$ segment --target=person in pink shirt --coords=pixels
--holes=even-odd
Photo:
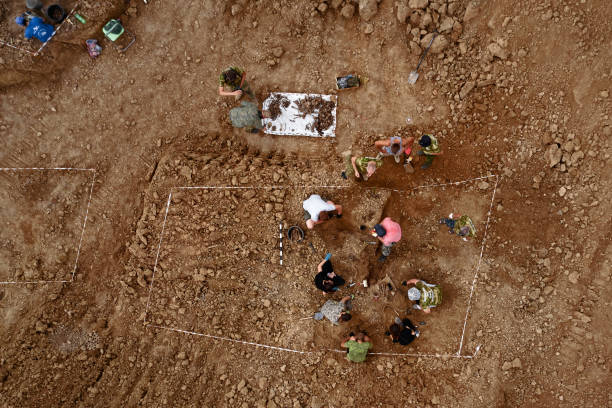
[[[390,218],[386,217],[378,224],[376,224],[371,232],[372,236],[377,237],[382,244],[382,256],[378,260],[383,263],[390,254],[392,246],[401,239],[401,228],[399,224],[395,222]]]

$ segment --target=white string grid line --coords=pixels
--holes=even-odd
[[[316,353],[316,351],[306,351],[286,348],[217,336],[147,323],[147,318],[156,271],[172,195],[172,190],[207,189],[220,189],[233,190],[260,189],[315,188],[335,188],[342,189],[351,187],[328,185],[318,186],[306,185],[288,186],[193,186],[171,187],[168,198],[162,228],[160,235],[146,307],[144,321],[145,326],[186,334],[199,336],[224,341],[232,342],[264,348],[301,354],[309,354]],[[431,358],[454,358],[473,359],[478,353],[482,345],[478,345],[472,355],[461,355],[463,340],[471,306],[471,302],[486,241],[486,235],[499,178],[497,175],[489,175],[460,181],[419,186],[404,190],[375,187],[365,187],[398,192],[404,192],[427,188],[464,184],[472,181],[492,178],[496,178],[495,184],[488,215],[480,255],[472,285],[461,338],[459,351],[455,354],[408,353],[371,352],[367,354],[378,356],[397,356]],[[326,349],[326,351],[345,353],[346,351],[334,349]]]
[[[477,281],[485,247],[487,238],[487,233],[492,210],[496,192],[500,177],[496,176],[496,180],[487,217],[480,254],[478,262],[473,280],[467,307],[460,342],[459,349],[456,355],[460,355],[462,350],[465,332],[469,313],[471,309],[471,303],[474,292],[475,286]]]
[[[77,2],[70,12],[66,16],[64,20],[60,24],[57,28],[55,28],[50,38],[41,45],[38,50],[34,52],[11,44],[4,41],[0,40],[0,43],[4,45],[26,53],[30,54],[34,56],[38,56],[41,52],[53,38],[56,34],[66,22],[72,15],[76,9],[80,4],[80,2]]]
[[[157,251],[150,287],[146,306],[144,322],[145,326],[147,324],[146,319],[149,308],[152,290],[154,282],[158,261],[164,233],[168,214],[172,196],[172,192],[170,192],[168,198],[164,218],[162,226],[162,230],[160,234],[160,238]]]
[[[84,218],[75,261],[70,280],[49,280],[27,281],[0,281],[0,285],[17,284],[36,284],[59,283],[73,283],[78,264],[87,221],[96,177],[96,169],[59,167],[53,168],[44,168],[32,167],[30,168],[0,168],[0,171],[8,172],[25,171],[88,171],[92,172],[92,179],[89,191],[89,195]]]

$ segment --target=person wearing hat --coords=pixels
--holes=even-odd
[[[263,127],[262,119],[269,116],[268,110],[262,113],[254,102],[246,101],[242,101],[240,106],[231,109],[229,113],[230,121],[235,128],[243,128],[250,133],[258,133]]]
[[[442,303],[442,290],[438,285],[430,284],[422,280],[416,279],[412,279],[401,283],[404,285],[416,285],[408,290],[407,293],[409,299],[414,302],[413,308],[419,310],[423,310],[424,313],[430,313],[431,309],[438,306]]]
[[[351,320],[352,316],[349,311],[351,308],[351,296],[346,296],[339,301],[329,300],[321,307],[320,312],[315,313],[314,318],[316,320],[322,320],[325,316],[333,325],[337,325],[341,322],[343,322]]]
[[[44,23],[44,21],[42,18],[35,16],[29,12],[15,18],[15,22],[19,25],[25,27],[24,37],[27,39],[34,37],[43,43],[45,43],[53,36],[54,30],[53,26]]]
[[[371,230],[371,235],[377,238],[382,244],[382,255],[378,260],[383,263],[390,254],[392,246],[401,239],[401,228],[399,224],[393,221],[390,217],[386,217],[380,223],[375,225],[373,230]]]
[[[323,222],[329,220],[330,217],[335,215],[338,219],[342,217],[342,205],[337,205],[331,201],[322,199],[318,194],[312,194],[307,200],[303,201],[304,218],[306,221],[306,225],[308,229],[313,229],[315,225]]]
[[[425,156],[425,163],[421,167],[421,169],[426,169],[430,167],[435,157],[442,154],[439,144],[437,140],[433,135],[426,134],[421,136],[418,143],[423,148],[417,154],[421,156]]]

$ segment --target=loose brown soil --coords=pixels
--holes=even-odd
[[[545,407],[609,407],[612,230],[611,103],[612,17],[608,1],[392,1],[328,2],[292,1],[222,3],[208,0],[177,8],[159,0],[126,4],[123,0],[82,1],[79,11],[89,23],[67,24],[38,58],[0,46],[0,86],[24,84],[0,89],[0,280],[70,279],[91,183],[89,172],[13,172],[6,168],[95,167],[96,177],[74,282],[0,285],[0,407]],[[260,101],[272,92],[335,94],[335,74],[357,70],[370,80],[354,92],[338,92],[336,137],[323,139],[250,134],[232,129],[227,112],[239,102],[217,95],[219,71],[233,64],[244,68]],[[421,156],[414,156],[415,173],[408,175],[391,157],[367,182],[351,183],[339,177],[344,165],[339,153],[349,149],[374,156],[374,141],[394,135],[417,137],[426,132],[437,136],[443,152],[425,172]],[[442,285],[444,303],[429,315],[412,310],[401,281],[415,277]],[[345,206],[344,216],[305,230],[301,202],[314,192]],[[376,353],[409,353],[421,356],[370,355],[364,364],[351,364],[338,349],[345,335],[360,328],[371,334]],[[377,262],[381,250],[366,230],[386,215],[399,221],[404,237],[384,264]],[[312,285],[316,267],[329,251],[336,271],[354,286],[326,296]],[[310,318],[327,299],[337,299],[354,293],[352,321],[336,326]],[[125,54],[117,53],[101,35],[102,24],[118,15],[138,40]],[[397,313],[420,325],[421,336],[406,348],[393,343],[383,334]],[[478,238],[465,243],[436,221],[450,212],[470,214],[477,226]],[[19,46],[33,46],[11,20],[23,1],[2,2],[1,34],[10,29]],[[440,33],[413,86],[406,80],[434,28]],[[304,242],[283,241],[283,266],[280,262],[279,231],[298,224],[306,231]],[[81,46],[86,38],[98,38],[105,51],[93,61]],[[475,358],[456,358],[470,297],[471,301],[461,353]],[[492,174],[500,177],[491,207],[495,178],[452,183]]]

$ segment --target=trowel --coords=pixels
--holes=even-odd
[[[419,76],[419,75],[418,71],[424,59],[427,54],[433,43],[433,42],[438,34],[437,29],[436,32],[435,30],[428,46],[421,56],[416,68],[414,71],[410,72],[408,79],[408,83],[412,85],[415,84]]]

